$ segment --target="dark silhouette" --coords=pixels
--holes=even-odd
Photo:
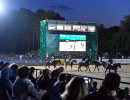
[[[112,65],[114,66],[108,65],[105,72],[105,75],[108,69],[110,74],[110,70],[114,70],[116,74],[117,72],[118,67],[121,68],[121,64],[119,63],[115,63],[117,64]]]

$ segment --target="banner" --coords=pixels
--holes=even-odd
[[[32,65],[42,65],[46,63],[46,61],[51,60],[49,59],[0,59],[0,61],[4,61],[4,63],[7,62],[10,64],[15,63],[15,64],[19,64]]]
[[[113,59],[116,63],[127,64],[129,64],[130,63],[130,59]],[[109,59],[103,59],[101,60],[107,62]]]

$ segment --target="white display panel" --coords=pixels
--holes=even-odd
[[[56,24],[52,24],[48,23],[48,30],[56,30]]]
[[[88,26],[88,32],[95,32],[96,30],[95,26]]]
[[[80,26],[76,25],[73,25],[73,31],[80,31]]]
[[[65,42],[59,42],[59,51],[86,51],[86,41],[79,41],[71,42],[67,41]]]
[[[63,25],[57,24],[57,30],[63,30]]]
[[[71,25],[64,25],[64,30],[66,30],[71,31]]]

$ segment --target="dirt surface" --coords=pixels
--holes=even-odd
[[[70,65],[69,67],[68,65],[66,70],[65,68],[65,73],[67,73],[71,74],[84,76],[98,78],[104,79],[105,75],[103,66],[99,66],[99,71],[96,69],[94,72],[94,65],[90,65],[90,68],[91,72],[87,71],[85,73],[85,67],[80,68],[82,69],[82,73],[80,70],[78,73],[78,65],[74,65],[71,71]],[[121,68],[118,68],[118,69],[117,73],[121,76],[121,80],[122,82],[126,82],[130,83],[130,65],[121,65]],[[125,87],[129,87],[130,89],[130,84],[123,84],[121,83],[120,87],[123,88]],[[98,87],[100,87],[102,82],[102,80],[95,79],[93,80],[98,82]],[[43,69],[46,67],[44,66],[33,66],[37,69]],[[51,66],[50,70],[53,70],[54,68],[55,67]],[[65,66],[63,65],[58,65],[57,68],[62,66],[63,67]],[[112,71],[110,72],[115,72],[113,71]],[[29,67],[31,67],[30,65]]]

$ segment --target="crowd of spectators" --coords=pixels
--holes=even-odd
[[[100,88],[98,90],[97,85],[98,83],[91,78],[90,79],[89,83],[86,83],[83,77],[71,75],[64,72],[64,68],[62,67],[59,68],[52,71],[48,69],[43,69],[40,73],[39,77],[37,78],[34,77],[35,68],[33,67],[30,68],[24,65],[23,66],[19,66],[15,64],[11,64],[5,63],[2,61],[0,61],[0,100],[130,100],[129,89],[130,88],[121,89],[119,88],[121,79],[119,75],[115,73],[108,73],[105,77]]]
[[[12,53],[8,54],[4,53],[0,53],[0,59],[36,59],[40,58],[40,50],[36,51],[37,50],[33,51],[30,51],[26,53],[17,53],[19,54],[15,53]]]
[[[107,59],[111,58],[114,59],[130,59],[130,54],[126,54],[116,53],[104,53],[102,56],[102,58]]]

